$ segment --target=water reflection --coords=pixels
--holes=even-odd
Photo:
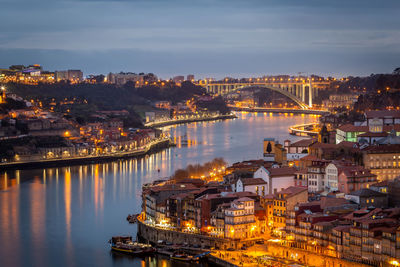
[[[196,163],[201,164],[216,157],[223,157],[230,163],[246,159],[262,157],[262,141],[264,137],[275,137],[281,141],[296,138],[287,134],[289,125],[311,122],[317,118],[310,116],[289,116],[266,113],[251,114],[247,113],[238,113],[238,119],[214,122],[201,122],[193,124],[175,126],[168,129],[174,139],[180,142],[177,146],[149,156],[145,158],[124,160],[100,164],[31,170],[14,170],[0,173],[0,245],[0,257],[4,266],[81,266],[85,265],[100,266],[177,266],[165,258],[130,259],[125,257],[110,256],[107,241],[112,235],[129,234],[135,236],[137,226],[129,225],[125,219],[128,213],[138,213],[141,209],[141,185],[153,180],[168,177],[175,170]]]

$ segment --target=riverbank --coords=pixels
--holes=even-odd
[[[301,264],[301,266],[349,266],[366,267],[367,265],[349,261],[335,257],[312,252],[279,244],[261,237],[257,239],[239,240],[212,237],[207,235],[188,233],[150,225],[138,219],[138,236],[141,241],[150,243],[155,245],[161,240],[173,244],[186,244],[189,246],[196,246],[200,248],[210,248],[213,253],[208,256],[208,260],[219,266],[229,267],[240,266],[257,266],[265,264],[269,266],[275,264],[280,264],[280,266],[287,266],[293,264]],[[260,238],[265,240],[266,244],[255,244]],[[247,247],[243,251],[241,247]]]
[[[52,167],[59,167],[73,165],[77,165],[99,163],[118,160],[128,158],[137,158],[145,156],[154,153],[158,152],[163,149],[173,146],[173,144],[169,138],[161,138],[153,141],[143,147],[133,151],[124,152],[102,155],[88,156],[65,158],[59,158],[38,160],[30,161],[20,161],[14,162],[0,163],[0,169],[4,170],[11,169],[20,169],[18,168],[30,169]]]
[[[309,123],[305,124],[296,125],[289,127],[289,132],[291,135],[304,136],[316,136],[318,135],[318,131],[305,130],[308,128],[312,127],[313,128],[319,124],[317,123]]]
[[[290,247],[288,247],[271,242],[266,242],[266,244],[249,247],[245,250],[231,251],[214,250],[208,258],[210,261],[221,266],[247,266],[245,267],[265,265],[266,266],[312,266],[316,267],[335,266],[344,266],[367,267],[368,265],[358,263],[325,255]]]
[[[155,122],[146,123],[145,126],[150,127],[163,127],[167,126],[194,122],[211,121],[222,120],[238,118],[233,114],[225,114],[227,115],[223,115],[209,116],[201,117],[189,118],[172,120]]]
[[[305,109],[296,109],[276,108],[255,108],[239,107],[229,106],[232,110],[236,111],[255,112],[262,112],[281,113],[285,113],[304,114],[323,115],[329,114],[331,112],[321,110]]]

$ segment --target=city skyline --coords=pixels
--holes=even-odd
[[[189,4],[179,0],[165,2],[160,1],[43,1],[36,3],[22,0],[17,3],[6,0],[0,13],[0,22],[5,26],[1,32],[0,54],[2,68],[14,64],[41,64],[47,69],[67,69],[80,68],[87,74],[95,74],[124,71],[157,73],[162,79],[181,74],[195,73],[198,78],[209,77],[222,78],[226,76],[236,77],[269,74],[296,74],[300,72],[328,76],[367,76],[373,73],[389,73],[398,66],[400,35],[398,29],[400,21],[396,13],[400,5],[397,1],[385,1],[384,5],[370,1],[361,1],[326,3],[311,1],[299,3],[295,1],[252,1],[245,3],[238,1],[194,1]],[[31,23],[26,28],[26,21]],[[20,9],[22,3],[26,8]]]

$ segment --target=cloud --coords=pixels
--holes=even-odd
[[[7,59],[21,60],[21,50],[27,59],[33,58],[40,63],[40,57],[51,66],[63,67],[66,53],[77,58],[79,54],[110,58],[106,54],[120,55],[122,51],[140,58],[142,54],[149,58],[163,58],[167,61],[181,58],[180,66],[168,66],[169,70],[180,71],[180,67],[195,68],[202,73],[207,73],[209,68],[207,62],[214,62],[216,57],[223,62],[232,62],[232,57],[238,55],[243,62],[242,66],[256,71],[257,67],[261,70],[265,67],[264,63],[254,59],[250,60],[252,54],[262,55],[261,58],[278,60],[273,64],[277,68],[285,62],[291,62],[294,56],[312,57],[316,54],[323,55],[325,62],[316,60],[312,62],[317,70],[323,68],[328,72],[335,72],[333,63],[331,70],[326,69],[326,61],[334,61],[343,56],[349,57],[352,53],[375,58],[383,52],[396,56],[400,51],[400,17],[398,13],[400,1],[391,0],[381,1],[367,0],[363,1],[277,0],[168,0],[44,0],[40,1],[14,0],[2,0],[3,4],[0,10],[0,50],[8,52]],[[92,57],[81,57],[82,62],[74,61],[77,66],[84,65],[87,71],[98,71],[96,64],[83,61]],[[113,64],[118,65],[127,70],[128,66],[123,57],[118,56]],[[202,60],[194,61],[182,59],[185,54],[188,59],[193,55],[202,54]],[[369,62],[371,71],[377,66],[383,67],[378,59],[377,63]],[[27,51],[35,53],[34,57],[28,56]],[[136,63],[130,63],[132,68],[138,67]],[[137,61],[147,66],[146,61]],[[355,66],[353,73],[359,73]],[[47,57],[47,53],[51,54],[52,58]],[[159,64],[166,65],[155,60]]]

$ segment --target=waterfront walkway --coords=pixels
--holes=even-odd
[[[322,115],[329,114],[329,112],[324,110],[302,109],[279,108],[272,108],[256,107],[252,108],[246,107],[237,107],[230,105],[229,106],[230,108],[235,111],[256,112],[278,113],[288,113],[303,114],[307,114]]]
[[[319,124],[317,123],[307,123],[309,124],[304,124],[296,125],[289,127],[289,130],[290,134],[294,135],[303,136],[316,136],[318,135],[318,131],[304,130],[308,127],[313,127],[313,128]]]
[[[174,119],[157,121],[153,122],[145,123],[145,126],[150,127],[161,127],[178,124],[194,122],[209,121],[217,120],[230,119],[236,118],[237,117],[233,114],[227,114],[223,115],[202,115],[204,116],[199,115],[195,115],[187,117]]]
[[[364,267],[368,266],[366,265],[337,258],[320,254],[314,253],[300,249],[285,246],[271,242],[266,242],[266,244],[260,245],[255,245],[250,247],[245,250],[230,251],[218,250],[213,250],[209,260],[223,266],[244,266],[248,267],[253,266],[309,266],[322,267],[329,266],[336,267],[343,266]]]
[[[154,149],[161,147],[159,146],[165,147],[170,146],[172,142],[169,138],[158,138],[153,140],[144,146],[138,148],[130,151],[117,152],[101,154],[80,156],[64,157],[59,158],[41,159],[19,161],[7,162],[0,163],[0,168],[5,169],[13,169],[21,167],[38,167],[55,166],[59,166],[77,164],[82,164],[90,162],[96,162],[111,161],[116,160],[122,158],[127,158],[138,157],[143,156],[149,153]]]

